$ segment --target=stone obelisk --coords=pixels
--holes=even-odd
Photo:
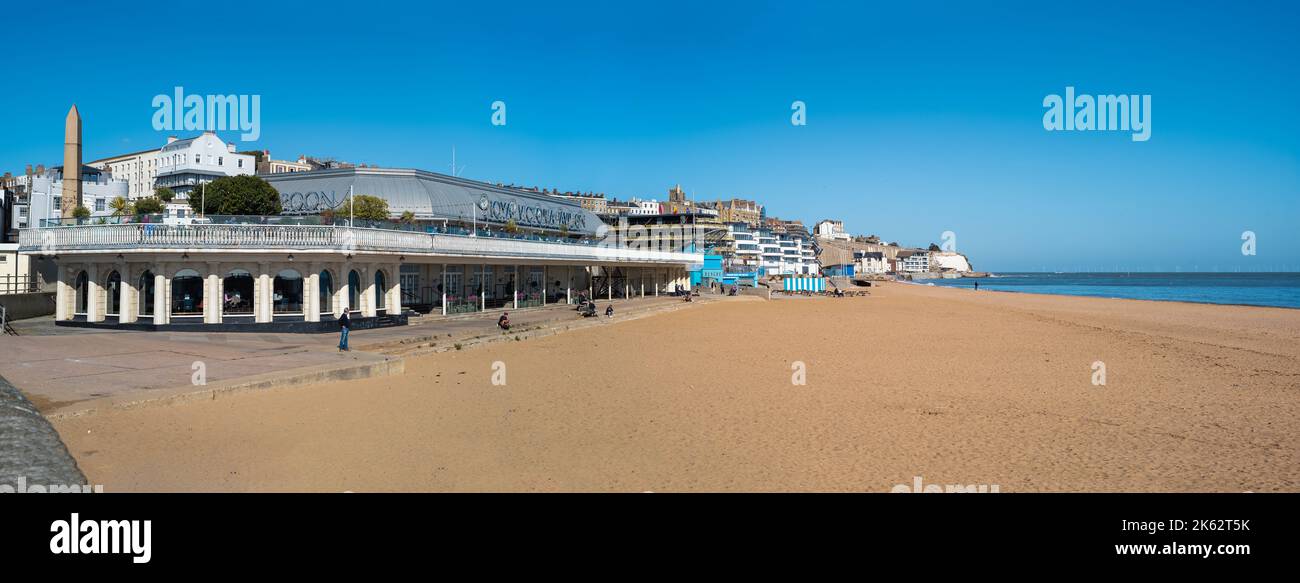
[[[74,103],[68,114],[65,123],[65,137],[62,185],[61,212],[64,219],[71,219],[76,208],[82,205],[81,163],[82,157],[82,130],[81,119],[78,110]]]

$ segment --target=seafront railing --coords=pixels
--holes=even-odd
[[[399,230],[320,225],[195,224],[172,225],[149,223],[45,227],[21,229],[19,235],[19,252],[46,255],[75,252],[142,252],[176,250],[195,252],[233,250],[290,250],[350,253],[363,252],[444,255],[448,256],[521,258],[553,261],[702,263],[702,255],[698,253],[631,248],[607,245],[474,236]]]

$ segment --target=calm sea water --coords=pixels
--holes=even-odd
[[[977,280],[981,289],[1016,292],[1155,300],[1300,308],[1300,273],[1007,273],[982,279],[928,280],[936,285],[971,288]]]

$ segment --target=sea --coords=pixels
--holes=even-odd
[[[1300,309],[1300,273],[1142,273],[999,273],[986,278],[938,279],[924,281],[939,286],[971,288],[979,281],[980,290],[1151,300],[1281,307]]]

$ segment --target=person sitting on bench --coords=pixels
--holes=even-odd
[[[510,326],[510,322],[508,316],[508,312],[504,312],[499,318],[497,324],[500,329],[505,330],[509,330]]]

